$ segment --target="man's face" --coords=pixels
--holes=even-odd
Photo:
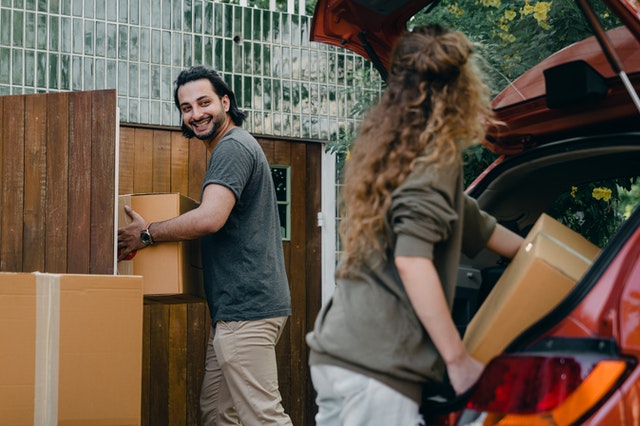
[[[189,82],[178,88],[178,98],[182,115],[183,122],[195,135],[198,139],[205,140],[210,140],[221,134],[221,130],[227,127],[228,123],[227,111],[229,110],[229,99],[226,95],[221,98],[216,94],[209,80],[205,78]]]

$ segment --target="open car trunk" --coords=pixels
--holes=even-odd
[[[527,238],[515,259],[508,261],[487,250],[472,258],[462,256],[452,316],[466,344],[485,363],[502,353],[527,352],[554,327],[568,319],[596,286],[621,250],[635,234],[640,223],[640,209],[630,205],[629,211],[613,220],[607,203],[610,190],[640,182],[640,39],[640,9],[636,0],[603,0],[623,25],[605,33],[593,16],[587,0],[576,0],[595,35],[560,51],[529,70],[513,82],[495,98],[492,105],[498,119],[507,124],[502,129],[489,129],[484,145],[500,156],[466,191],[478,201],[481,208],[495,217],[501,224]],[[391,4],[374,0],[318,0],[310,39],[352,50],[371,60],[385,79],[392,46],[404,30],[404,24],[415,11],[440,3],[432,0],[405,1]],[[467,395],[456,399],[447,383],[424,398],[423,412],[427,418],[461,409]],[[616,340],[613,332],[588,329],[583,323],[581,333],[594,338]],[[586,193],[589,203],[580,204],[579,193]],[[538,265],[524,273],[516,270],[534,263]],[[486,318],[499,318],[491,324]],[[447,422],[429,421],[428,425]]]

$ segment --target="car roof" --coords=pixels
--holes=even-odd
[[[618,75],[607,60],[600,47],[598,40],[593,36],[557,52],[531,68],[510,84],[492,100],[492,106],[499,120],[508,124],[504,128],[490,129],[485,144],[497,154],[514,154],[530,147],[540,145],[563,134],[569,137],[604,132],[628,130],[640,130],[640,113]],[[596,73],[577,75],[574,69],[567,68],[569,73],[559,84],[566,84],[567,79],[583,80],[585,93],[582,98],[576,98],[572,104],[556,107],[549,105],[551,83],[545,73],[551,70],[582,63],[588,73],[590,69]],[[608,38],[614,48],[636,91],[640,86],[640,43],[626,27],[622,26],[606,32]],[[590,96],[589,78],[599,78],[603,83],[607,93],[597,97]]]
[[[380,60],[380,64],[386,69],[390,59],[391,50],[400,35],[406,31],[406,24],[408,20],[433,0],[317,0],[310,30],[310,40],[340,47],[353,51],[374,63]]]
[[[594,36],[565,48],[534,66],[515,80],[493,99],[493,106],[499,119],[507,126],[490,130],[485,145],[498,154],[513,154],[529,147],[544,143],[551,135],[568,134],[577,129],[588,131],[598,126],[602,130],[610,126],[640,130],[640,116],[639,107],[633,103],[627,87],[622,84],[618,67],[610,62],[610,54],[603,51],[602,41]],[[437,4],[439,0],[399,0],[392,2],[381,0],[318,0],[311,26],[310,39],[350,50],[373,62],[385,80],[392,49],[400,35],[405,32],[408,20],[418,12]],[[614,51],[613,55],[620,60],[619,66],[628,74],[637,92],[640,81],[640,4],[636,0],[603,0],[624,26],[604,33]],[[588,80],[593,70],[606,88],[606,96],[588,98],[589,102],[576,101],[577,105],[564,104],[559,107],[548,106],[547,86],[551,84],[545,80],[546,70],[575,62],[586,64],[580,70]],[[575,0],[579,3],[585,0]]]

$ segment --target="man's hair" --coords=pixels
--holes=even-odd
[[[177,77],[174,84],[174,102],[179,111],[181,111],[180,104],[178,97],[178,91],[180,87],[190,82],[202,79],[208,79],[210,82],[215,93],[221,98],[226,94],[230,101],[230,107],[228,113],[236,126],[241,126],[246,118],[246,113],[240,110],[237,105],[235,95],[231,89],[217,72],[211,68],[201,65],[197,65],[184,70]],[[183,135],[188,138],[192,138],[196,135],[182,122],[181,127]]]

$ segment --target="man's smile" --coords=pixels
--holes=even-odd
[[[194,129],[195,130],[200,130],[210,124],[212,120],[212,116],[207,116],[206,118],[196,121],[194,120],[190,122],[190,123]]]

